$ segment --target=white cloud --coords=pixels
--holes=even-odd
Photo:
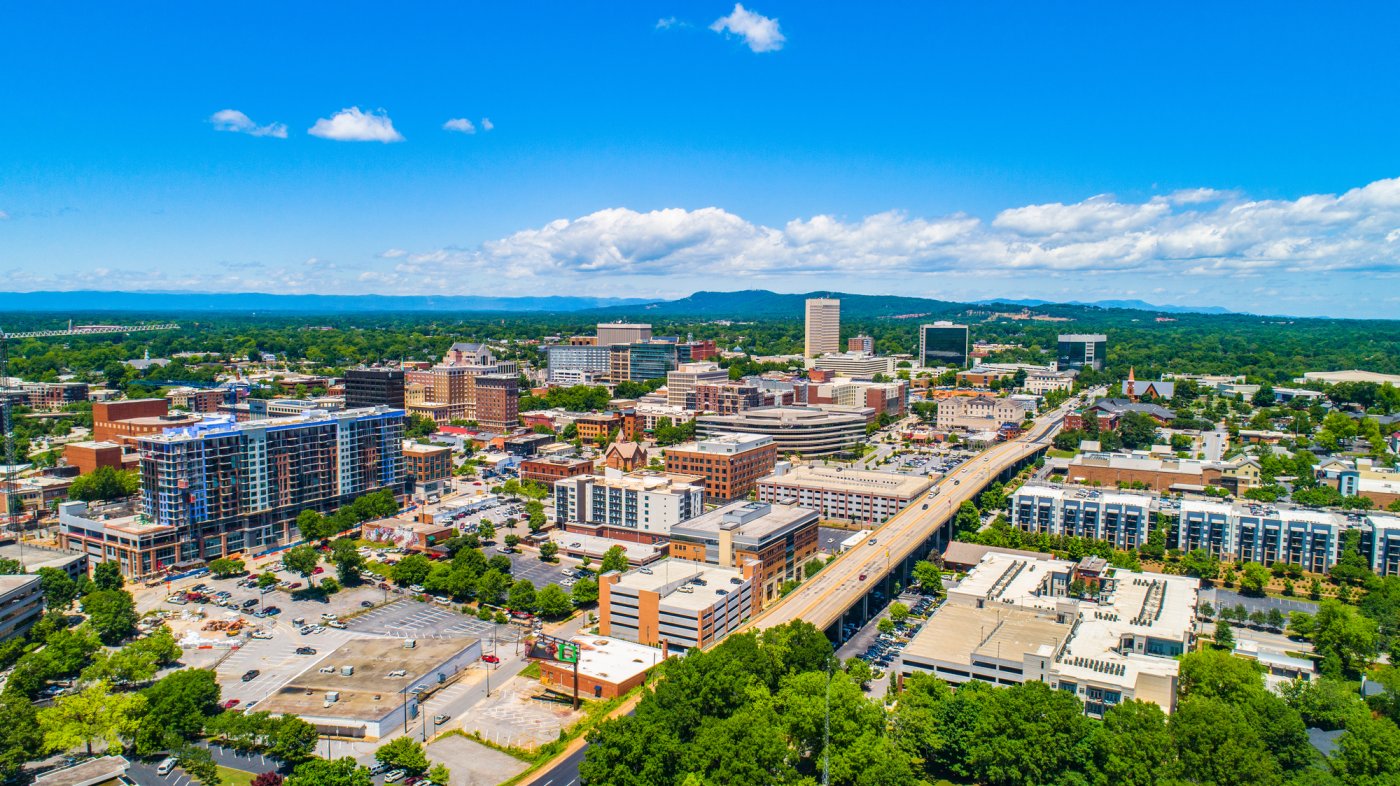
[[[729,15],[718,19],[709,27],[712,31],[734,35],[741,37],[752,51],[757,53],[775,51],[781,49],[786,39],[780,30],[778,20],[763,16],[745,8],[737,2]]]
[[[404,141],[404,137],[394,128],[391,120],[383,110],[376,112],[363,112],[357,107],[351,107],[342,110],[329,118],[318,119],[308,133],[314,136],[339,141],[373,141],[385,143]]]
[[[380,258],[387,259],[395,259],[407,256],[408,252],[406,250],[397,248],[390,248],[376,255]]]
[[[209,118],[209,122],[213,124],[216,130],[221,131],[247,134],[258,137],[272,137],[285,139],[287,135],[287,126],[282,123],[274,123],[260,126],[250,119],[247,115],[240,111],[232,109],[224,109],[215,113]]]
[[[1400,273],[1400,260],[1393,250],[1400,218],[1400,181],[1382,181],[1338,195],[1312,195],[1293,200],[1249,201],[1236,196],[1184,203],[1157,198],[1135,204],[1100,195],[1077,203],[1032,205],[1001,211],[990,223],[964,213],[925,219],[891,211],[853,220],[827,215],[793,220],[778,228],[755,224],[717,207],[688,210],[676,208],[642,212],[614,207],[573,219],[561,219],[471,248],[448,248],[399,256],[394,273],[443,280],[474,274],[533,280],[554,288],[585,277],[672,276],[734,282],[747,278],[782,278],[807,275],[862,281],[872,273],[895,277],[922,274],[995,278],[1113,272],[1142,277],[1302,275],[1341,271]]]
[[[447,121],[442,125],[444,130],[468,134],[476,134],[476,127],[470,120],[463,118],[454,118]]]
[[[481,121],[481,126],[483,130],[488,132],[493,130],[495,126],[489,118],[483,118]]]

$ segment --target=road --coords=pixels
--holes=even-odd
[[[761,629],[781,625],[796,620],[806,620],[822,630],[830,627],[881,577],[920,547],[937,527],[951,520],[962,503],[972,499],[995,477],[1024,458],[1045,447],[1062,422],[1067,409],[1066,405],[1039,417],[1032,428],[1016,439],[998,444],[949,472],[925,495],[875,530],[872,535],[875,545],[861,544],[841,555],[812,579],[756,617],[751,624]]]
[[[531,786],[576,786],[580,783],[579,769],[586,755],[587,745],[576,750],[557,762],[546,771],[535,776],[530,782]]]

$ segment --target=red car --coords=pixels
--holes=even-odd
[[[301,582],[294,582],[289,585],[289,589],[293,589],[294,590],[299,588],[302,586]]]
[[[868,574],[862,573],[860,574],[859,575],[859,580],[862,581],[866,580]]]
[[[324,573],[324,568],[317,566],[313,571],[313,575],[318,575]]]
[[[501,659],[497,656],[489,654],[481,656],[481,660],[488,663],[495,664],[499,664]]]
[[[231,699],[223,703],[222,707],[226,710],[232,709],[240,704],[240,700],[235,698],[236,699]]]

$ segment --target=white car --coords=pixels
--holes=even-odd
[[[396,769],[389,772],[384,775],[384,783],[394,783],[404,778],[407,773],[403,770]]]
[[[327,623],[330,628],[340,629],[344,629],[347,627],[346,624],[338,620],[332,620]]]
[[[271,633],[264,631],[260,630],[254,632],[251,634],[252,638],[259,639],[272,639],[273,635]]]

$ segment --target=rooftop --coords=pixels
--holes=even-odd
[[[719,433],[704,439],[678,445],[666,449],[667,452],[693,452],[730,455],[772,444],[772,438],[766,435],[739,433]]]
[[[818,513],[812,509],[777,503],[773,504],[757,502],[737,501],[672,526],[672,536],[691,535],[698,538],[717,537],[721,530],[730,531],[736,540],[759,544],[794,527],[818,520]]]
[[[310,666],[258,706],[259,711],[302,716],[330,716],[357,720],[378,721],[402,704],[401,692],[419,685],[434,687],[438,684],[433,670],[477,642],[477,638],[455,637],[450,639],[417,639],[413,648],[404,647],[405,638],[352,638],[323,659]],[[339,700],[327,707],[325,695],[329,692],[339,692]],[[342,676],[341,668],[347,666],[353,667],[353,675]],[[407,671],[404,677],[388,677],[389,673],[398,670]],[[322,666],[334,666],[334,673],[320,673]]]
[[[555,529],[547,534],[560,548],[568,553],[588,556],[592,560],[600,562],[608,550],[616,546],[621,546],[630,564],[645,564],[658,558],[664,553],[659,546],[612,539],[600,536],[577,532],[568,532]]]
[[[172,428],[158,434],[140,436],[140,442],[177,442],[209,436],[259,430],[273,431],[307,424],[376,417],[403,416],[404,410],[381,406],[334,411],[312,409],[293,415],[241,422],[236,421],[230,416],[206,416],[202,422],[182,428]]]
[[[595,483],[609,488],[658,493],[682,493],[694,490],[703,490],[704,478],[699,476],[669,473],[651,470],[640,470],[625,474],[617,470],[609,469],[604,475],[594,475],[580,476],[579,480]]]
[[[863,428],[866,421],[859,407],[823,409],[814,407],[783,406],[754,408],[732,415],[704,415],[699,419],[716,423],[731,423],[751,426],[764,426],[775,427],[788,425],[859,424]]]
[[[663,659],[661,649],[614,638],[601,636],[575,636],[570,640],[579,645],[579,673],[585,676],[603,679],[615,683],[623,682],[653,667]]]
[[[732,579],[743,581],[741,571],[737,569],[671,558],[667,558],[645,568],[625,572],[614,589],[630,590],[632,595],[639,591],[650,591],[660,595],[660,607],[691,611],[698,611],[714,605],[718,599],[717,590],[733,591],[736,587]],[[682,586],[690,588],[689,592],[679,591]],[[695,583],[697,579],[705,584]]]
[[[927,491],[933,484],[927,477],[920,475],[908,475],[808,464],[794,466],[785,472],[762,478],[759,482],[772,482],[810,488],[816,488],[848,492],[885,495],[911,499]]]
[[[130,763],[124,757],[117,755],[110,755],[86,760],[74,765],[46,773],[35,778],[33,782],[33,786],[105,786],[130,782],[121,778],[127,774]]]
[[[1071,631],[1071,624],[1058,622],[1054,617],[1032,611],[995,605],[979,608],[969,605],[945,604],[933,616],[930,621],[906,647],[903,654],[905,658],[927,659],[967,664],[976,656],[1020,663],[1026,653],[1039,653],[1042,647],[1047,648],[1043,654],[1053,654]]]

